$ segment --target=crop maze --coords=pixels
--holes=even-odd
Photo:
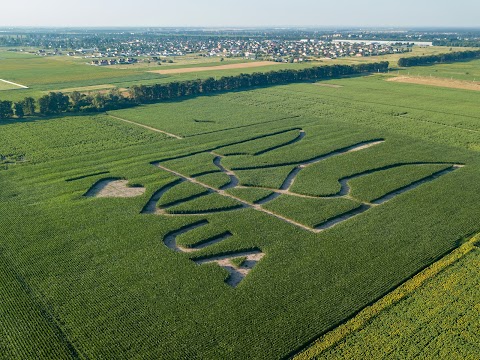
[[[177,179],[164,186],[154,193],[143,208],[141,213],[163,216],[196,216],[200,217],[212,214],[250,208],[263,213],[312,233],[320,233],[361,214],[423,184],[430,182],[463,166],[463,164],[426,162],[408,163],[398,163],[369,170],[339,179],[340,189],[336,194],[325,196],[313,196],[297,193],[291,189],[298,175],[303,169],[330,158],[367,149],[383,143],[385,139],[378,139],[360,142],[310,159],[286,164],[295,166],[279,188],[275,188],[241,185],[235,170],[227,168],[221,162],[227,155],[220,155],[216,150],[229,146],[279,134],[279,132],[221,146],[205,151],[151,163],[159,169],[174,175]],[[446,165],[447,167],[397,189],[369,202],[352,197],[349,181],[382,171],[407,165]],[[311,199],[345,199],[354,200],[360,204],[353,209],[336,215],[313,227],[308,226],[290,218],[263,207],[282,195]],[[190,259],[197,264],[216,263],[230,273],[225,282],[232,287],[236,287],[265,255],[260,249],[250,249],[231,253]],[[202,219],[168,233],[162,241],[171,251],[191,254],[230,238],[233,234],[227,231],[199,241],[192,246],[184,247],[177,244],[177,237],[188,232],[209,224],[208,220]],[[164,162],[203,153],[207,153],[213,156],[213,164],[218,170],[188,176],[165,166]],[[124,180],[107,178],[95,183],[84,196],[115,197],[126,197],[137,196],[143,193],[142,188],[134,188],[129,191]],[[218,209],[191,211],[183,213],[172,213],[167,210],[211,194],[216,194],[234,201],[236,205]],[[162,205],[158,204],[162,197],[177,186],[186,183],[194,184],[204,188],[203,192]],[[233,189],[254,189],[268,190],[268,195],[253,202],[248,201],[226,191]],[[198,179],[203,175],[221,172],[229,177],[229,182],[219,187],[212,186]],[[299,134],[295,139],[257,152],[253,156],[260,155],[301,141],[306,135],[304,130],[298,128]],[[286,165],[267,165],[254,167],[260,169],[278,168]]]

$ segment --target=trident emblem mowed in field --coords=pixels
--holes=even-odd
[[[212,156],[214,166],[219,169],[208,173],[222,173],[228,176],[229,182],[221,186],[216,187],[203,182],[201,178],[205,173],[189,176],[168,168],[163,161],[151,163],[156,167],[175,176],[176,180],[164,186],[154,193],[142,210],[142,214],[152,214],[160,216],[194,216],[202,218],[188,225],[170,232],[163,239],[164,244],[173,251],[192,254],[207,247],[212,246],[234,235],[229,231],[201,240],[189,247],[183,247],[177,244],[177,237],[188,232],[209,224],[206,215],[248,208],[261,212],[309,232],[319,233],[359,215],[423,184],[434,180],[464,165],[449,163],[397,163],[368,170],[339,179],[340,189],[336,194],[325,196],[311,196],[292,191],[292,186],[303,169],[330,158],[367,149],[383,143],[384,139],[374,139],[357,143],[309,159],[287,164],[293,166],[293,170],[288,174],[279,188],[243,186],[234,169],[228,169],[221,163],[226,156],[215,151],[222,147],[205,151]],[[370,201],[359,200],[353,197],[349,181],[389,169],[399,168],[409,165],[444,165],[441,169]],[[342,199],[355,201],[355,205],[347,211],[336,214],[312,227],[267,208],[264,206],[283,195],[313,200]],[[230,273],[225,283],[233,287],[238,285],[265,254],[259,249],[247,249],[241,251],[200,258],[191,257],[196,264],[216,263]],[[103,179],[95,184],[85,195],[109,197],[120,196],[138,196],[144,192],[144,188],[126,188],[127,181],[115,179]],[[220,208],[208,209],[184,209],[180,212],[174,212],[177,207],[213,195],[220,196],[232,200],[229,204]],[[186,183],[194,184],[204,189],[197,194],[162,205],[158,205],[163,196],[177,187]],[[233,194],[230,189],[254,189],[263,189],[269,194],[265,197],[250,201]],[[298,135],[294,140],[284,144],[263,150],[255,155],[263,154],[300,141],[307,135],[300,129]],[[286,166],[284,164],[275,166],[265,165],[265,169]]]

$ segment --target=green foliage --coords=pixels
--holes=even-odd
[[[60,92],[50,92],[49,94],[42,97],[38,99],[39,109],[40,114],[45,115],[58,114],[64,112],[68,110],[70,104],[68,96],[63,94]]]
[[[14,108],[15,116],[18,118],[23,118],[25,114],[23,106],[23,102],[16,102],[18,103],[14,103]]]
[[[264,138],[254,140],[246,142],[239,144],[228,146],[217,150],[218,153],[225,155],[257,155],[274,149],[283,145],[287,145],[297,139],[299,135],[299,130],[292,130]]]
[[[219,195],[214,193],[194,199],[172,207],[168,208],[167,212],[171,214],[187,214],[218,211],[223,211],[232,209],[237,208],[243,205],[233,199]]]
[[[157,204],[159,206],[163,206],[199,195],[208,193],[208,191],[205,187],[186,181],[175,186],[169,190],[162,196]]]
[[[305,198],[283,194],[275,200],[264,205],[265,208],[281,215],[285,216],[298,222],[313,228],[330,219],[340,214],[353,210],[360,206],[360,203],[352,200],[342,198],[322,199]]]
[[[432,164],[428,165],[407,165],[396,167],[367,175],[350,180],[349,184],[352,190],[351,194],[354,198],[365,201],[370,202],[383,196],[395,190],[408,185],[423,178],[427,177],[437,172],[450,167],[450,165],[439,165]]]
[[[183,157],[161,162],[160,165],[168,168],[187,176],[192,176],[206,172],[219,172],[219,169],[213,163],[214,155],[207,153],[199,153],[201,154],[196,154],[185,157]]]
[[[227,193],[246,201],[251,203],[255,203],[263,199],[272,194],[272,191],[266,189],[256,188],[233,188],[228,190],[227,189]]]
[[[401,67],[406,67],[424,65],[430,65],[436,63],[444,63],[449,62],[462,61],[474,59],[480,57],[480,51],[462,51],[460,52],[454,52],[435,55],[431,55],[410,57],[400,58],[398,61],[398,65]]]
[[[460,357],[465,358],[475,358],[480,352],[480,334],[478,322],[480,315],[480,309],[475,304],[480,296],[480,283],[478,275],[478,269],[480,265],[480,251],[476,250],[467,255],[462,259],[438,275],[410,296],[382,312],[364,328],[352,334],[337,345],[321,354],[321,359],[370,358],[423,358],[427,359]]]
[[[141,85],[133,85],[126,95],[117,90],[110,91],[107,95],[97,92],[92,95],[79,96],[74,91],[73,100],[73,106],[70,108],[70,97],[60,92],[50,91],[48,95],[41,96],[38,100],[40,114],[45,115],[57,114],[68,111],[99,111],[123,108],[141,104],[172,100],[184,97],[219,92],[262,86],[268,86],[287,83],[317,80],[326,78],[380,71],[387,71],[389,62],[380,62],[350,65],[341,65],[323,66],[297,70],[287,70],[273,71],[266,73],[241,74],[236,76],[223,77],[217,80],[213,78],[182,81],[173,81],[167,84]]]
[[[216,173],[207,174],[200,176],[196,177],[195,179],[203,183],[211,186],[218,189],[225,185],[227,185],[230,181],[230,177],[226,174],[222,172],[214,172]]]
[[[290,115],[281,112],[269,109],[260,109],[254,106],[237,105],[232,97],[220,95],[215,100],[218,106],[214,107],[211,106],[211,99],[204,97],[185,100],[181,102],[169,102],[146,106],[109,112],[110,114],[152,127],[187,137],[201,134],[218,132],[228,128],[242,128],[254,125],[263,122],[275,122]]]
[[[26,120],[15,123],[0,123],[0,154],[16,154],[24,156],[28,162],[33,163],[55,160],[62,160],[74,156],[81,156],[98,157],[98,152],[115,149],[122,147],[126,148],[142,144],[157,143],[165,139],[163,135],[150,132],[137,127],[118,123],[104,116],[82,116],[78,117],[67,117],[36,120]]]
[[[169,110],[159,124],[181,129],[185,118],[192,120],[196,105],[202,104],[200,121],[245,109],[245,119],[238,113],[204,131],[211,133],[177,140],[104,116],[77,116],[0,122],[0,154],[24,154],[28,162],[10,167],[0,175],[0,249],[8,272],[15,271],[32,290],[32,298],[39,300],[55,318],[61,331],[84,358],[251,358],[283,359],[321,334],[339,324],[459,245],[462,238],[480,229],[480,164],[478,156],[478,102],[477,93],[448,89],[437,89],[385,82],[381,77],[338,79],[342,91],[308,84],[297,84],[230,93],[219,96],[137,108],[158,115],[165,105]],[[323,232],[313,233],[251,208],[201,215],[141,215],[141,211],[155,191],[179,178],[151,164],[157,161],[186,175],[211,170],[213,156],[190,157],[193,153],[209,151],[300,126],[308,135],[300,142],[257,156],[232,156],[221,160],[225,167],[258,168],[262,182],[278,185],[290,164],[274,176],[274,165],[303,161],[367,140],[385,138],[385,143],[359,152],[337,156],[303,169],[294,185],[305,186],[310,179],[327,179],[328,192],[339,188],[338,179],[365,170],[400,162],[423,161],[462,163],[466,166]],[[0,304],[1,325],[13,334],[6,340],[15,357],[32,357],[28,352],[43,342],[59,349],[44,325],[33,320],[24,309],[33,309],[31,301],[0,276],[1,287],[15,310],[5,317],[10,305]],[[258,248],[266,255],[235,290],[224,283],[226,272],[215,264],[197,265],[190,259],[229,253]],[[106,171],[109,177],[123,178],[146,187],[145,195],[134,198],[86,198],[82,196]],[[162,242],[166,234],[200,220],[208,220],[208,225],[179,237],[179,244],[192,244],[229,230],[235,236],[194,253],[175,253]],[[203,210],[229,206],[223,197],[208,195],[182,205],[181,211]],[[64,358],[61,349],[42,358]],[[24,319],[41,333],[20,325],[20,319]],[[299,206],[296,214],[303,217],[307,207]],[[408,112],[407,116],[393,117],[392,112]],[[302,181],[302,172],[313,172]],[[442,342],[432,342],[440,351]],[[208,128],[214,123],[197,123]],[[470,273],[460,278],[473,279]]]
[[[3,119],[8,119],[12,117],[14,113],[12,107],[12,103],[11,101],[3,100],[4,101],[0,101],[0,120]]]
[[[241,185],[254,187],[262,187],[275,189],[279,189],[288,175],[293,169],[293,166],[284,166],[280,167],[270,168],[264,169],[236,170],[235,172],[239,179]]]
[[[189,80],[181,82],[171,82],[167,84],[143,85],[137,85],[133,86],[130,92],[130,96],[134,102],[141,104],[169,100],[191,95],[204,94],[263,86],[318,80],[334,77],[339,77],[348,75],[384,71],[388,69],[389,63],[385,61],[381,62],[349,65],[344,64],[340,65],[322,66],[313,67],[295,70],[291,69],[287,70],[271,71],[263,73],[258,72],[251,74],[243,73],[236,76],[225,76],[218,79],[213,78]]]
[[[54,319],[40,299],[36,298],[33,291],[23,277],[14,271],[12,266],[0,252],[0,296],[2,300],[0,307],[0,318],[1,328],[4,336],[0,337],[0,357],[4,359],[22,358],[53,359],[51,358],[75,359],[77,354],[70,348],[66,338],[59,328]]]
[[[35,106],[36,102],[34,98],[30,97],[27,97],[23,99],[22,103],[23,107],[24,115],[30,116],[35,114]]]

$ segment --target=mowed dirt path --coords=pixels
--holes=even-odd
[[[473,82],[458,80],[448,79],[444,78],[428,77],[399,76],[398,76],[396,77],[388,78],[387,81],[406,83],[416,84],[450,88],[471,90],[480,91],[480,82]]]
[[[152,131],[164,134],[170,137],[172,137],[178,139],[183,139],[182,137],[165,131],[155,128],[142,124],[129,120],[122,118],[106,113],[106,115],[112,118],[123,121],[127,123],[128,123],[139,126]]]
[[[279,63],[275,62],[265,61],[259,61],[257,62],[253,62],[233,64],[229,64],[216,66],[194,67],[173,69],[157,70],[148,71],[150,72],[167,75],[168,74],[177,74],[208,71],[224,70],[235,69],[252,68],[266,66],[278,65]]]

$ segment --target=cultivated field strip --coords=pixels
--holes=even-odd
[[[276,131],[270,133],[257,135],[246,139],[230,142],[226,144],[217,145],[212,147],[207,148],[203,150],[195,151],[190,152],[186,154],[164,158],[159,161],[151,162],[154,164],[159,162],[163,162],[182,159],[190,157],[194,155],[201,154],[207,152],[215,152],[215,151],[229,146],[247,143],[251,141],[262,139],[292,131],[293,130],[297,130],[301,131],[303,129],[296,127],[291,127],[286,129]],[[232,129],[226,129],[227,131]]]
[[[472,343],[476,344],[473,348],[469,342],[458,342],[459,337],[455,327],[451,324],[461,318],[462,322],[478,312],[469,300],[473,298],[478,291],[478,280],[476,263],[480,261],[479,250],[475,246],[480,238],[478,233],[459,247],[421,271],[374,303],[360,311],[356,316],[312,342],[309,347],[298,352],[292,358],[296,360],[303,360],[315,358],[335,359],[342,358],[356,358],[359,353],[355,345],[371,348],[372,342],[376,344],[372,352],[381,357],[391,357],[400,353],[405,354],[406,345],[414,347],[418,344],[418,334],[427,328],[436,331],[443,344],[447,335],[455,343],[446,350],[451,354],[457,346],[464,346],[469,354],[478,353],[478,341]],[[399,339],[398,327],[406,324],[402,323],[405,312],[411,312],[407,326],[400,336],[404,338],[412,338],[407,341]],[[449,289],[450,310],[445,305],[445,289]],[[351,340],[356,337],[364,338],[359,344],[349,344],[346,340]],[[422,346],[421,352],[428,353],[429,347]],[[411,300],[416,298],[423,300],[414,305]],[[395,321],[385,321],[385,317],[396,317]],[[475,272],[475,276],[465,276],[465,272]],[[417,332],[411,332],[411,326],[417,326]],[[448,316],[452,322],[445,321],[444,316]],[[430,318],[426,322],[424,316]],[[456,284],[456,290],[451,284]],[[473,295],[468,293],[473,289]],[[354,345],[352,350],[348,347]],[[431,305],[426,309],[426,304]],[[438,316],[439,311],[443,316]],[[476,259],[470,263],[472,258]]]

